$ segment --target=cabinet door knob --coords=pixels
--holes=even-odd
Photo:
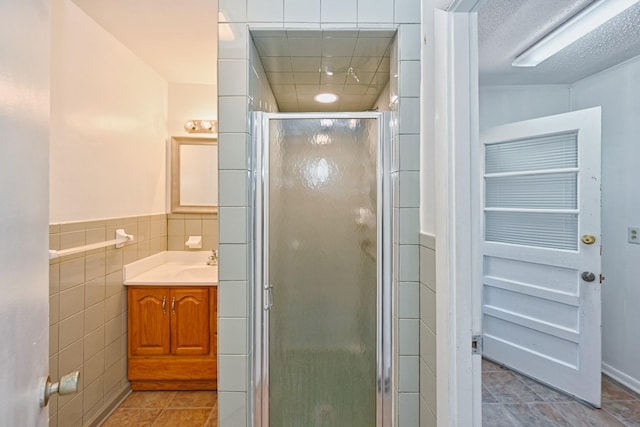
[[[175,315],[176,314],[175,309],[175,297],[172,297],[171,306],[171,310],[173,315]]]
[[[166,314],[166,296],[163,296],[162,303],[162,309],[163,315]]]

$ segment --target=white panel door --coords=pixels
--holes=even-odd
[[[48,411],[39,407],[39,389],[48,372],[49,303],[48,292],[48,231],[49,88],[50,2],[39,0],[0,1],[0,196],[0,287],[2,298],[0,305],[0,405],[0,426],[46,426]]]
[[[599,407],[601,366],[600,211],[600,108],[579,111],[499,126],[480,132],[483,149],[484,181],[483,186],[482,301],[484,356]]]

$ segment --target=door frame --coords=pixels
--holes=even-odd
[[[391,180],[391,130],[389,113],[365,112],[272,113],[257,112],[252,115],[253,145],[250,179],[250,192],[252,196],[250,239],[253,244],[251,267],[250,297],[253,314],[250,331],[250,340],[253,350],[251,361],[250,391],[253,395],[250,399],[252,405],[251,416],[251,425],[269,427],[269,350],[268,346],[269,324],[267,304],[269,285],[264,281],[268,276],[268,242],[266,238],[268,231],[268,190],[267,179],[268,151],[269,121],[273,119],[376,119],[378,128],[377,157],[377,242],[377,307],[376,408],[376,427],[390,427],[393,423],[393,401],[395,369],[393,361],[393,350],[396,346],[392,313],[393,295],[393,230],[392,216],[393,188]]]
[[[473,215],[473,177],[477,169],[476,161],[479,153],[479,104],[478,99],[477,8],[486,0],[453,0],[445,11],[434,7],[434,98],[436,241],[436,311],[437,409],[437,426],[482,426],[482,408],[481,355],[472,351],[472,337],[481,334],[480,306],[476,303],[480,295],[477,285],[479,281],[479,262],[477,240],[480,231],[477,215]]]

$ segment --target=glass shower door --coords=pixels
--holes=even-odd
[[[265,273],[272,294],[267,296],[268,316],[268,389],[269,427],[313,427],[328,426],[371,427],[376,425],[378,336],[379,258],[379,192],[381,175],[379,165],[379,120],[375,117],[365,118],[273,118],[269,120],[267,190],[267,220],[265,226],[267,267]]]

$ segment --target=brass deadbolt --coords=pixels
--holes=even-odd
[[[594,244],[596,240],[595,236],[591,235],[583,235],[581,239],[584,244],[589,245],[590,245]]]

